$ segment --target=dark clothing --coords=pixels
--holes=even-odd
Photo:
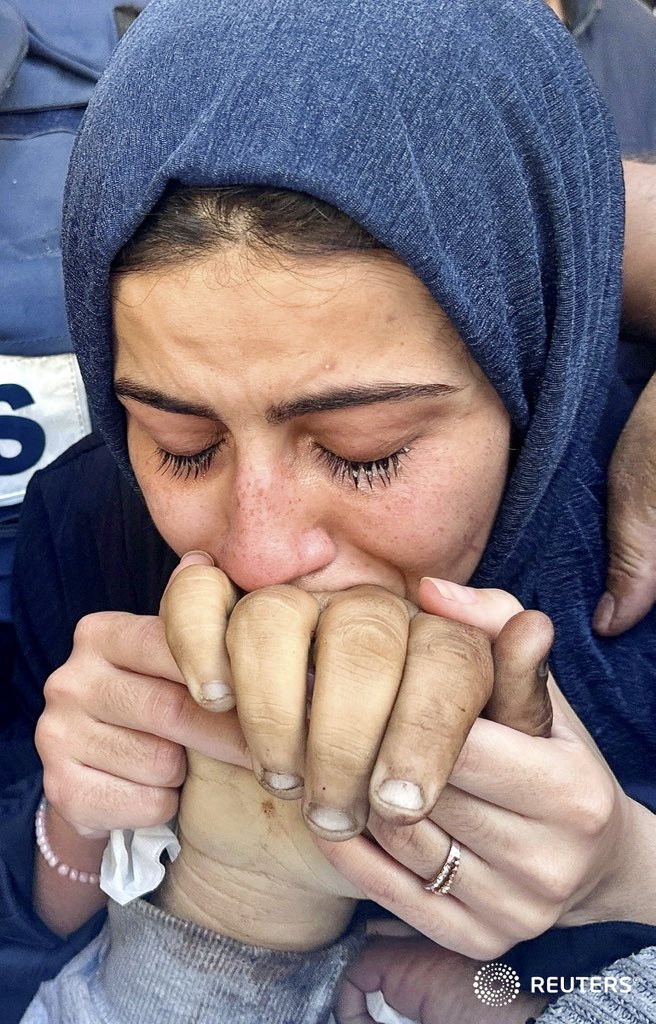
[[[568,24],[580,50],[613,116],[619,136],[621,149],[625,156],[641,156],[656,155],[656,19],[641,0],[567,0],[565,6]]]
[[[66,228],[71,323],[100,425],[127,469],[122,413],[113,400],[111,324],[106,272],[112,259],[171,178],[198,183],[266,183],[313,193],[348,211],[406,260],[440,302],[508,407],[522,445],[477,583],[502,587],[556,619],[555,674],[624,783],[645,781],[646,765],[655,758],[653,618],[619,640],[602,641],[590,632],[591,611],[603,585],[604,462],[596,458],[596,434],[614,364],[620,289],[621,175],[610,127],[570,40],[545,9],[514,0],[480,4],[481,19],[464,18],[466,2],[410,4],[276,2],[276,19],[268,17],[269,2],[187,3],[183,20],[176,0],[160,0],[140,17],[96,93],[73,157]],[[153,614],[175,559],[156,533],[141,502],[102,447],[92,441],[79,444],[34,480],[26,502],[17,562],[15,615],[21,650],[13,679],[25,724],[26,746],[5,769],[14,786],[2,805],[0,974],[4,977],[5,1023],[27,1002],[41,978],[53,975],[99,926],[93,921],[64,943],[47,931],[30,910],[32,820],[39,782],[26,736],[42,706],[42,682],[69,654],[73,629],[80,616],[103,608]],[[600,957],[607,963],[626,950],[611,926],[603,926],[610,940]],[[633,949],[656,941],[656,928],[632,930]],[[530,963],[535,974],[557,974],[537,952]],[[348,21],[363,6],[372,22],[363,28]],[[209,7],[218,10],[212,34],[205,31]],[[525,32],[524,11],[538,34]],[[156,22],[169,16],[164,37]],[[113,139],[112,159],[107,161],[107,138]],[[162,75],[162,53],[172,56]],[[353,39],[362,41],[352,62]]]
[[[141,614],[156,613],[162,591],[177,559],[156,533],[141,498],[121,476],[103,445],[93,436],[83,440],[43,472],[36,475],[28,490],[18,543],[15,600],[15,617],[19,648],[12,689],[21,707],[10,737],[0,749],[0,776],[3,780],[0,813],[0,1022],[10,1024],[19,1019],[42,979],[51,977],[98,932],[105,915],[102,911],[66,941],[47,930],[31,909],[33,816],[41,793],[41,772],[32,739],[34,724],[43,707],[42,685],[49,674],[69,657],[75,623],[85,614],[100,610],[123,610]]]
[[[32,741],[32,728],[43,707],[42,689],[45,678],[69,657],[75,625],[83,615],[99,610],[121,610],[141,614],[155,614],[167,580],[178,559],[156,532],[141,496],[131,487],[100,440],[93,436],[83,440],[32,479],[25,503],[17,555],[18,571],[15,582],[15,609],[20,648],[13,681],[21,713],[12,743],[1,750],[0,772],[6,781],[0,800],[0,1013],[2,1024],[14,1024],[20,1017],[42,979],[53,977],[100,929],[106,914],[102,911],[65,941],[57,937],[44,926],[31,909],[32,859],[28,843],[33,830],[33,818],[41,793],[41,774]],[[554,975],[594,973],[618,957],[656,943],[656,928],[626,922],[554,930],[506,955],[503,960],[515,966],[526,983],[532,974]],[[651,792],[647,789],[636,797],[648,802]],[[645,752],[632,751],[638,761]]]

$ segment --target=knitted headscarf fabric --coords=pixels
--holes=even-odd
[[[556,677],[624,783],[645,782],[656,751],[656,655],[653,617],[619,640],[600,641],[589,626],[595,602],[604,588],[603,471],[596,457],[596,439],[614,369],[619,309],[623,206],[620,162],[610,121],[566,30],[540,0],[215,0],[152,0],[122,41],[92,99],[72,157],[65,204],[64,247],[67,298],[72,333],[97,422],[118,462],[129,472],[123,413],[112,392],[112,328],[108,276],[112,260],[171,181],[204,186],[256,184],[302,191],[331,203],[359,222],[412,268],[449,316],[509,410],[520,445],[493,532],[474,583],[501,587],[552,616],[558,630],[553,662]]]

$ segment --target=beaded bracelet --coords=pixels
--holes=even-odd
[[[45,825],[45,814],[47,803],[44,795],[40,802],[35,815],[35,824],[36,840],[39,851],[50,867],[56,868],[59,875],[66,877],[73,881],[95,885],[99,885],[99,874],[80,870],[71,867],[60,860],[51,848],[47,837]]]

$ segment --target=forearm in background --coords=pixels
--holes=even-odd
[[[656,342],[656,153],[652,162],[625,160],[623,164],[626,189],[625,242],[623,268],[623,324],[630,331],[652,337]]]

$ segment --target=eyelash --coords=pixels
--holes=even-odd
[[[402,467],[401,458],[408,455],[410,451],[409,447],[404,447],[393,453],[382,458],[365,462],[348,460],[336,455],[332,452],[317,445],[315,447],[321,459],[328,467],[332,475],[342,483],[350,482],[358,490],[363,474],[371,491],[375,479],[379,479],[385,487],[392,483],[392,475],[396,479]]]
[[[160,460],[158,471],[170,473],[174,479],[182,478],[186,480],[192,478],[196,480],[207,473],[210,468],[215,455],[221,447],[223,442],[218,442],[197,453],[189,455],[176,454],[158,447],[157,454]]]
[[[328,467],[332,475],[342,483],[351,483],[357,491],[360,485],[361,478],[365,478],[371,491],[374,485],[374,480],[379,480],[385,488],[392,483],[392,477],[397,478],[402,467],[401,459],[410,454],[410,448],[404,447],[382,458],[364,462],[344,459],[327,449],[315,444],[314,447],[320,458]],[[177,454],[158,448],[157,453],[160,460],[159,471],[170,473],[176,479],[198,479],[207,473],[216,454],[223,443],[218,442],[201,451],[190,455]]]

